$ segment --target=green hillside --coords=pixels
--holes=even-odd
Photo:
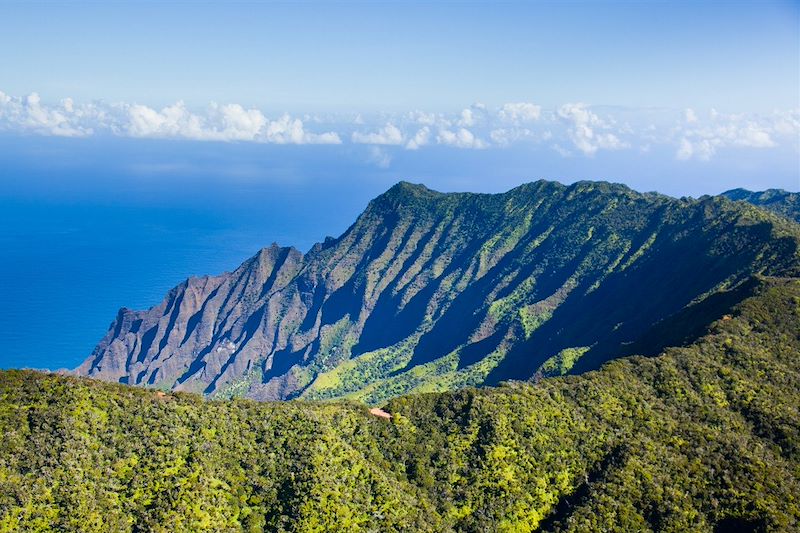
[[[736,287],[753,275],[800,276],[800,226],[748,204],[717,197],[678,199],[604,182],[580,182],[568,185],[542,180],[499,194],[441,193],[403,181],[373,200],[345,233],[315,246],[307,253],[275,246],[263,250],[230,274],[190,279],[172,290],[161,303],[146,311],[122,309],[93,354],[77,369],[81,375],[133,385],[201,393],[218,398],[242,396],[259,400],[348,398],[375,404],[412,392],[438,392],[548,375],[587,372],[647,341],[670,318],[721,290]],[[693,323],[695,329],[706,327],[707,321]]]
[[[733,310],[718,318],[715,302],[692,307],[661,329],[676,332],[681,321],[719,318],[690,345],[665,349],[660,356],[618,359],[593,372],[530,383],[514,382],[499,387],[397,397],[384,406],[392,420],[370,415],[362,405],[350,403],[211,401],[187,393],[164,393],[76,378],[22,371],[0,372],[0,531],[433,531],[791,531],[800,528],[800,280],[765,278],[741,285]],[[651,349],[658,343],[644,338],[641,346]]]
[[[722,195],[732,200],[744,201],[773,212],[777,213],[795,221],[800,223],[800,193],[790,192],[780,189],[770,189],[763,191],[751,191],[739,188],[724,192]]]

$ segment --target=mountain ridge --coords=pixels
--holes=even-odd
[[[746,202],[786,217],[796,222],[800,223],[800,193],[787,191],[782,189],[769,189],[762,191],[752,191],[741,188],[724,191],[721,195],[733,200]]]
[[[550,359],[573,362],[562,367],[583,371],[598,367],[657,323],[699,298],[758,273],[790,275],[798,271],[798,232],[793,225],[756,208],[717,197],[675,199],[658,193],[639,193],[621,184],[582,181],[567,185],[540,179],[499,194],[443,193],[402,181],[374,199],[341,236],[316,244],[305,254],[291,247],[265,247],[231,273],[189,279],[174,288],[161,303],[146,311],[121,310],[106,336],[77,372],[102,379],[225,396],[245,395],[260,399],[355,397],[373,403],[413,390],[434,390],[533,377]],[[666,272],[662,264],[683,254],[690,258]],[[647,287],[647,298],[630,293],[634,287]],[[667,280],[675,290],[659,286]],[[586,312],[592,305],[603,312]]]

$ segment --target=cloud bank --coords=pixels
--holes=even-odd
[[[724,149],[770,149],[786,145],[800,151],[800,109],[775,111],[767,114],[725,114],[712,109],[655,110],[592,106],[585,103],[566,103],[549,110],[533,102],[509,102],[493,108],[478,102],[455,112],[408,111],[403,113],[303,115],[299,117],[286,113],[271,116],[256,108],[249,108],[236,103],[210,104],[203,108],[191,108],[181,101],[158,109],[137,103],[76,102],[68,97],[46,104],[37,93],[21,96],[12,96],[0,91],[0,130],[7,133],[79,137],[106,135],[136,138],[178,139],[219,142],[246,142],[301,145],[320,144],[342,144],[367,145],[370,160],[380,166],[388,166],[395,150],[419,150],[437,146],[445,148],[470,150],[527,146],[548,149],[567,157],[593,157],[602,152],[629,150],[649,151],[658,146],[671,150],[678,161],[708,161]]]
[[[170,138],[209,141],[245,141],[284,144],[339,144],[343,141],[336,132],[315,133],[306,131],[303,120],[285,114],[270,120],[258,109],[246,109],[238,104],[219,105],[213,102],[202,112],[193,112],[181,101],[158,110],[145,105],[124,103],[110,104],[99,102],[75,104],[71,98],[66,98],[56,105],[43,105],[38,94],[33,93],[25,97],[13,97],[0,91],[0,129],[4,130],[70,137],[79,137],[102,133],[140,138]]]

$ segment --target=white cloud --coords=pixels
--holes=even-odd
[[[256,137],[267,122],[265,116],[258,110],[254,109],[246,110],[239,104],[227,104],[218,108],[221,115],[221,120],[223,127],[220,135],[227,140],[252,140]],[[212,109],[216,108],[216,104],[212,104]]]
[[[306,144],[321,144],[325,145],[342,144],[340,136],[335,132],[326,132],[322,133],[306,133]]]
[[[161,111],[157,111],[145,105],[135,104],[129,107],[128,112],[129,119],[128,132],[133,137],[180,137],[188,139],[208,140],[213,133],[205,129],[203,118],[188,111],[183,102],[180,101],[170,106],[164,107]]]
[[[475,114],[471,108],[466,108],[462,110],[459,121],[458,120],[458,125],[468,127],[476,125],[476,118]]]
[[[798,136],[800,136],[800,109],[793,109],[795,110],[781,111],[777,111],[773,112],[772,117],[774,126],[773,126],[775,133],[779,135],[792,136],[797,140]]]
[[[550,140],[553,136],[552,132],[548,130],[538,132],[527,128],[513,126],[508,128],[497,128],[490,131],[489,136],[493,143],[498,146],[505,147],[510,146],[516,143],[524,141],[537,143]]]
[[[724,114],[712,109],[710,122],[704,123],[699,120],[692,121],[685,127],[678,127],[676,131],[680,136],[676,153],[676,158],[682,160],[694,159],[709,160],[720,149],[728,147],[759,148],[769,148],[777,146],[772,134],[781,136],[783,129],[788,123],[784,121],[781,114],[774,114],[770,117],[756,116],[749,116],[742,114]]]
[[[568,135],[575,147],[586,155],[592,156],[600,149],[615,150],[629,148],[629,144],[620,140],[616,135],[607,131],[596,131],[609,129],[609,125],[582,103],[563,104],[557,111],[558,116],[570,125],[568,129]]]
[[[369,149],[367,162],[374,164],[380,168],[387,168],[390,166],[392,158],[386,149],[377,145],[370,145]]]
[[[401,145],[404,141],[404,136],[401,130],[391,123],[387,123],[384,127],[377,131],[368,133],[356,132],[352,133],[352,139],[353,143],[384,145]]]
[[[281,144],[341,144],[341,140],[338,134],[334,132],[328,132],[319,134],[315,133],[306,132],[302,121],[287,114],[283,114],[278,120],[268,122],[263,133],[263,139],[267,142]]]
[[[738,145],[743,146],[757,148],[768,148],[776,146],[775,142],[771,138],[768,131],[754,123],[748,122],[747,124],[740,128],[737,133],[737,137],[734,142]]]
[[[93,130],[82,123],[80,116],[69,116],[74,111],[70,102],[64,102],[60,107],[43,105],[38,94],[34,92],[23,98],[10,96],[0,91],[0,128],[7,129],[18,129],[45,135],[64,136],[72,137],[92,135]]]
[[[429,143],[430,137],[430,129],[427,125],[418,130],[414,136],[407,143],[405,147],[410,150],[415,150]]]
[[[541,115],[541,106],[532,103],[521,102],[517,103],[508,103],[503,105],[499,110],[498,115],[501,121],[515,123],[532,122],[538,120]]]
[[[558,144],[554,144],[550,147],[560,155],[563,157],[569,157],[573,155],[572,152],[564,148]]]
[[[676,156],[679,160],[687,160],[693,157],[704,161],[708,161],[714,155],[719,144],[719,142],[711,139],[703,139],[692,142],[685,138],[682,138]]]
[[[446,130],[444,129],[439,131],[436,139],[437,143],[450,146],[461,148],[482,149],[488,146],[485,142],[475,136],[472,132],[465,128],[460,128],[455,131]]]
[[[686,138],[682,138],[680,142],[676,157],[681,160],[687,160],[691,158],[693,154],[694,150],[692,143]]]
[[[268,120],[259,110],[253,109],[246,110],[240,104],[228,104],[220,106],[212,102],[205,116],[190,112],[182,101],[157,111],[146,106],[137,104],[128,107],[128,118],[127,131],[130,136],[138,137],[181,138],[194,140],[215,141],[251,141],[281,144],[341,144],[340,136],[333,132],[318,134],[305,131],[303,121],[285,114],[274,120]]]
[[[339,144],[343,141],[378,146],[401,146],[408,150],[415,150],[434,144],[466,149],[510,146],[523,143],[545,143],[560,153],[591,156],[602,150],[619,150],[634,145],[640,150],[670,147],[678,159],[710,159],[723,149],[766,149],[777,146],[790,146],[800,150],[800,109],[780,110],[764,114],[725,114],[712,109],[707,113],[688,108],[681,110],[652,110],[616,108],[593,108],[581,103],[569,103],[548,111],[530,102],[510,102],[490,111],[482,104],[474,104],[457,112],[445,113],[417,111],[379,114],[331,113],[269,116],[262,111],[235,103],[211,104],[204,108],[191,108],[182,101],[160,108],[140,104],[95,102],[82,103],[66,97],[47,104],[36,92],[23,97],[0,92],[0,131],[65,136],[85,136],[103,134],[120,136],[285,144]],[[374,164],[385,160],[393,153],[372,151]]]
[[[462,110],[459,118],[456,122],[457,125],[463,127],[472,127],[483,123],[486,121],[488,113],[486,106],[481,103],[476,103]],[[449,127],[449,125],[442,124],[443,127]]]
[[[507,146],[523,137],[531,135],[531,131],[527,129],[513,129],[499,128],[491,131],[489,135],[491,140],[496,144],[502,146]]]
[[[411,112],[406,115],[407,120],[413,122],[422,126],[431,126],[436,125],[438,119],[436,114],[432,113],[425,112],[417,110]]]

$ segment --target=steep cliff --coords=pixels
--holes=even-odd
[[[355,397],[374,404],[407,391],[440,390],[593,369],[635,346],[646,352],[656,329],[672,323],[671,336],[683,339],[702,333],[704,323],[685,324],[673,317],[721,289],[735,287],[754,274],[793,276],[800,272],[800,232],[795,224],[746,204],[712,196],[697,200],[638,193],[623,186],[601,182],[580,182],[569,186],[539,180],[502,194],[445,194],[402,182],[374,200],[342,236],[316,245],[305,255],[292,248],[267,247],[230,274],[188,280],[171,291],[162,303],[146,311],[121,310],[104,339],[78,370],[79,374],[123,383],[259,399]],[[714,307],[717,319],[735,301]]]

